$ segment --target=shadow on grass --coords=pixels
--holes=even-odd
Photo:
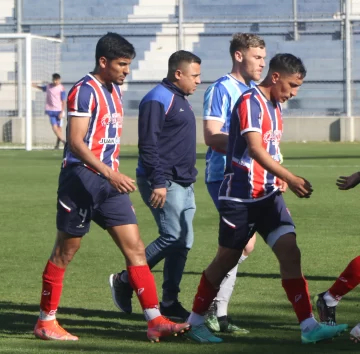
[[[137,314],[128,315],[120,312],[77,308],[60,307],[58,319],[62,326],[80,337],[83,333],[87,336],[138,341],[142,341],[146,340],[146,331],[147,327],[143,314]],[[16,336],[31,335],[39,313],[39,305],[24,304],[9,302],[0,302],[0,337],[4,336]]]

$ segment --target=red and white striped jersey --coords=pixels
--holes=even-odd
[[[283,130],[282,116],[280,102],[275,105],[271,101],[267,100],[257,86],[244,93],[235,105],[232,114],[230,126],[228,147],[227,151],[225,177],[220,189],[219,195],[219,199],[236,201],[241,202],[253,202],[266,198],[275,192],[278,188],[278,182],[276,177],[268,172],[253,159],[249,155],[247,144],[243,135],[249,132],[257,132],[262,135],[262,146],[272,157],[276,161],[280,162],[280,152],[279,145]]]
[[[120,86],[113,84],[111,91],[104,85],[99,82],[93,75],[88,74],[74,85],[69,92],[67,102],[68,116],[71,117],[90,117],[88,128],[84,141],[93,154],[101,161],[111,167],[114,171],[118,171],[119,162],[120,142],[123,120],[123,107]],[[66,143],[64,154],[64,166],[73,163],[82,162],[73,155]]]

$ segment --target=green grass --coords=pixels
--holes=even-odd
[[[253,255],[239,267],[238,279],[230,307],[230,314],[235,322],[252,331],[248,337],[224,336],[224,343],[219,345],[199,345],[182,338],[169,338],[156,345],[146,342],[146,326],[138,302],[134,300],[134,315],[128,316],[120,313],[113,305],[108,285],[108,274],[124,269],[124,259],[107,234],[93,223],[89,234],[84,237],[82,247],[69,267],[65,278],[63,294],[58,315],[59,322],[72,333],[80,337],[79,343],[47,342],[35,339],[31,333],[38,314],[42,272],[54,242],[57,180],[61,161],[61,151],[0,151],[0,353],[197,353],[343,353],[355,353],[358,349],[345,334],[331,342],[305,346],[301,345],[296,318],[281,286],[277,263],[274,256],[259,237]],[[360,188],[345,192],[336,190],[335,181],[339,175],[348,175],[360,169],[360,144],[325,143],[296,144],[284,143],[281,148],[285,158],[284,165],[297,174],[306,177],[315,188],[310,200],[300,200],[289,192],[284,195],[297,227],[298,241],[302,251],[303,267],[312,296],[326,290],[351,259],[359,254],[359,198]],[[215,254],[217,245],[217,214],[206,191],[203,179],[205,146],[198,146],[199,177],[196,186],[197,213],[194,220],[195,242],[189,256],[182,284],[180,299],[189,310],[201,273]],[[135,207],[142,236],[146,245],[157,236],[155,224],[150,213],[141,200],[138,192],[131,195]],[[353,326],[359,321],[359,291],[355,290],[343,299],[338,309],[338,321]],[[136,148],[124,146],[122,150],[121,171],[131,176],[135,176]],[[161,263],[153,270],[158,285],[161,290]]]

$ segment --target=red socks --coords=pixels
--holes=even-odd
[[[55,315],[59,304],[63,285],[63,281],[65,270],[66,269],[60,268],[53,263],[49,260],[44,270],[43,275],[42,291],[41,298],[40,309],[44,312],[50,315]]]
[[[299,323],[308,318],[313,317],[312,312],[312,308],[310,300],[308,289],[308,285],[306,280],[303,276],[302,278],[292,279],[282,279],[282,285],[286,292],[287,296],[293,307],[298,319]]]
[[[334,298],[338,300],[354,288],[360,283],[360,255],[351,261],[346,268],[328,291]]]
[[[194,299],[192,311],[197,314],[202,315],[207,311],[214,298],[215,298],[219,289],[214,288],[212,284],[208,281],[205,275],[205,272],[203,272],[202,275],[198,289]]]
[[[140,303],[143,310],[151,308],[158,308],[158,300],[154,278],[152,273],[151,273],[148,265],[144,265],[142,266],[128,266],[127,269],[130,283],[134,290],[138,298]]]

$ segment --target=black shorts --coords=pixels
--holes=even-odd
[[[277,240],[283,235],[289,233],[295,233],[295,226],[288,209],[285,204],[282,194],[278,193],[274,194],[263,200],[251,203],[243,203],[226,200],[219,200],[220,225],[219,226],[219,245],[224,247],[242,250],[256,231],[260,234],[268,245],[272,248]]]
[[[59,181],[57,207],[57,230],[76,236],[81,236],[87,233],[90,228],[90,221],[92,220],[104,229],[114,226],[133,224],[138,224],[133,207],[128,194],[123,194],[118,191],[102,176],[94,172],[82,165],[69,165],[61,170]]]

